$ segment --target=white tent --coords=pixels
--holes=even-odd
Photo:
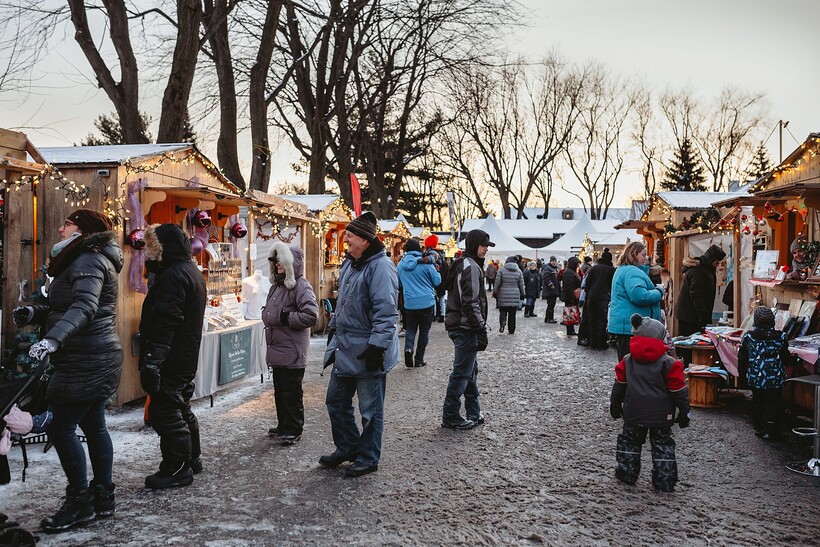
[[[493,216],[489,215],[485,221],[476,228],[484,231],[489,234],[491,241],[496,245],[489,248],[486,258],[494,260],[500,259],[503,261],[506,257],[514,255],[520,255],[531,258],[535,257],[537,250],[520,242],[510,235],[504,232],[499,224]],[[464,239],[459,244],[459,248],[464,249]]]
[[[577,254],[587,234],[593,242],[606,236],[609,234],[599,232],[598,229],[592,222],[586,214],[582,214],[574,226],[562,237],[550,244],[539,249],[539,256],[543,257],[548,256],[555,256],[560,260],[565,260]]]

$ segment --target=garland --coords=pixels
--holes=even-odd
[[[298,228],[293,233],[286,237],[281,236],[282,227],[280,223],[276,223],[271,220],[267,221],[262,221],[257,219],[257,228],[256,237],[266,241],[276,238],[285,243],[291,243],[299,232]],[[271,225],[271,233],[266,235],[263,231],[263,227],[267,226]]]

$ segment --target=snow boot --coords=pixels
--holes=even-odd
[[[86,523],[95,519],[94,500],[93,496],[88,489],[82,490],[77,489],[71,486],[67,486],[65,499],[60,509],[54,515],[42,519],[41,524],[41,529],[47,533],[54,533],[66,530],[74,526]]]
[[[90,485],[90,489],[94,497],[94,508],[97,518],[106,518],[112,516],[115,511],[115,501],[114,492],[115,484],[106,485],[98,484],[92,480]]]

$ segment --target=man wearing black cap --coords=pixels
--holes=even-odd
[[[442,426],[453,429],[469,429],[485,422],[481,413],[477,383],[478,364],[476,359],[477,353],[486,349],[488,343],[486,327],[487,301],[484,285],[484,259],[489,247],[494,246],[487,233],[481,230],[471,230],[465,238],[465,253],[453,262],[448,271],[446,283],[448,294],[445,327],[455,347],[454,361],[443,406]],[[460,413],[462,394],[466,413],[466,420]]]
[[[701,257],[694,259],[684,259],[683,264],[683,276],[676,306],[676,315],[679,323],[678,336],[688,336],[702,330],[707,324],[711,323],[716,291],[716,267],[725,258],[726,254],[721,248],[712,244]]]
[[[348,246],[348,255],[340,271],[337,306],[329,324],[330,332],[324,359],[325,367],[333,366],[327,389],[326,404],[330,420],[335,451],[320,458],[319,464],[326,468],[335,468],[345,462],[354,462],[345,471],[345,477],[357,477],[377,470],[380,458],[384,420],[384,403],[387,373],[398,364],[398,281],[396,269],[377,236],[377,221],[373,212],[365,212],[347,225],[344,240]],[[353,406],[353,395],[357,396],[362,425],[361,431],[356,424]]]

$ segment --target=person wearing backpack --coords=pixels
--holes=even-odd
[[[774,330],[775,317],[770,307],[760,306],[755,308],[753,316],[754,328],[742,336],[738,354],[738,364],[739,376],[746,379],[753,395],[752,417],[755,434],[765,440],[779,440],[782,411],[782,387],[786,378],[785,365],[790,357],[787,338],[785,333]]]

